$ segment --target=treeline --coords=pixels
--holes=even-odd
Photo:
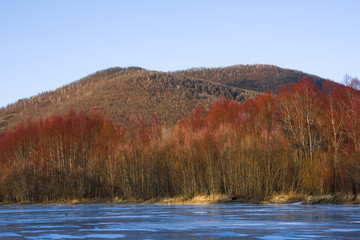
[[[0,137],[0,201],[18,202],[23,201],[41,202],[82,198],[114,198],[147,200],[145,199],[182,196],[191,197],[202,194],[224,194],[234,198],[262,200],[276,193],[323,194],[332,193],[349,193],[358,194],[360,189],[360,92],[352,87],[339,86],[329,82],[324,83],[321,93],[310,79],[304,78],[297,83],[280,88],[276,96],[268,91],[254,100],[250,99],[241,104],[224,98],[214,104],[208,111],[200,105],[191,117],[182,119],[175,127],[169,129],[160,126],[155,120],[149,125],[139,116],[132,115],[125,124],[115,123],[96,109],[88,114],[73,111],[42,120],[29,120]],[[352,85],[360,83],[355,78]]]

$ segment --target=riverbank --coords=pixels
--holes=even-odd
[[[1,202],[0,204],[111,204],[109,203],[118,204],[155,204],[178,205],[197,205],[220,204],[288,204],[293,203],[310,204],[321,204],[344,205],[360,205],[360,193],[356,196],[352,195],[343,195],[339,194],[315,196],[308,195],[278,194],[280,195],[275,195],[268,199],[261,201],[251,200],[238,198],[234,198],[224,195],[202,195],[191,198],[187,197],[179,197],[155,199],[144,200],[136,199],[121,199],[116,197],[112,199],[95,198],[91,199],[77,199],[56,201],[38,202],[15,202],[17,203],[9,202]]]
[[[285,194],[279,194],[281,195],[276,195],[266,200],[260,201],[244,199],[235,199],[227,196],[221,195],[199,196],[192,198],[181,198],[183,197],[155,200],[151,200],[144,202],[147,203],[170,204],[221,204],[236,203],[243,204],[247,203],[254,204],[288,204],[292,203],[311,204],[322,204],[345,205],[354,205],[360,204],[360,194],[356,196],[352,195],[338,195],[340,194],[331,195],[313,196]]]

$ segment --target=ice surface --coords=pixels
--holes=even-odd
[[[170,205],[136,204],[121,205],[115,204],[32,205],[0,205],[0,238],[17,239],[86,239],[90,238],[109,239],[199,239],[236,239],[240,238],[253,239],[359,239],[360,233],[360,206],[310,205],[295,204],[278,205],[225,204],[211,205]]]

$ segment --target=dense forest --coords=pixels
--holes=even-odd
[[[140,114],[132,114],[125,123],[117,123],[97,109],[93,109],[90,113],[72,110],[64,114],[37,120],[29,120],[2,134],[0,138],[0,201],[17,202],[21,201],[42,202],[86,198],[112,198],[145,200],[155,198],[183,196],[191,198],[197,195],[223,194],[231,197],[252,200],[263,200],[277,193],[294,193],[314,195],[332,193],[345,193],[358,194],[360,190],[360,108],[359,80],[354,79],[349,86],[336,85],[329,81],[324,83],[321,92],[310,78],[304,77],[296,83],[280,87],[276,95],[268,91],[254,99],[248,99],[242,103],[223,98],[213,104],[208,111],[200,104],[190,117],[185,117],[173,127],[164,127],[157,122],[155,117],[151,123],[146,123]]]

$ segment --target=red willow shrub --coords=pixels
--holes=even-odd
[[[311,80],[305,77],[297,83],[280,88],[277,96],[268,91],[256,99],[250,99],[241,104],[222,98],[207,111],[202,105],[197,108],[192,116],[183,119],[171,129],[162,128],[155,120],[147,125],[141,116],[131,115],[125,124],[115,124],[99,110],[94,109],[88,114],[71,110],[63,115],[55,115],[48,119],[29,120],[4,134],[0,137],[0,200],[13,202],[26,201],[38,202],[82,198],[105,198],[142,199],[182,196],[191,197],[201,194],[224,194],[234,198],[262,200],[276,193],[320,194],[331,193],[359,193],[360,189],[360,95],[357,89],[326,82],[321,93]]]

